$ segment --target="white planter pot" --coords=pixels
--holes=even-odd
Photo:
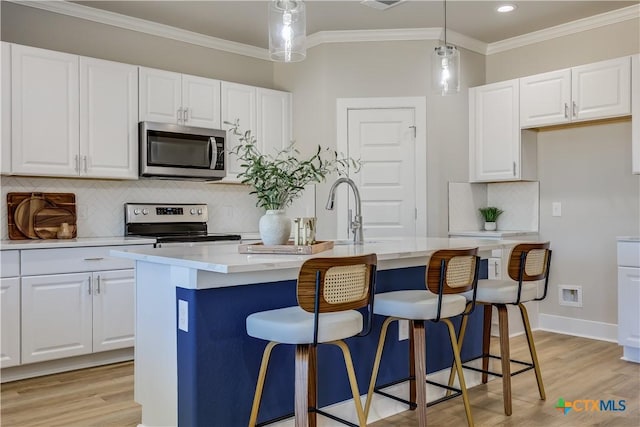
[[[281,245],[286,244],[289,238],[291,230],[291,221],[285,214],[285,210],[267,210],[265,214],[259,219],[259,232],[264,245]]]
[[[495,231],[497,228],[497,223],[495,222],[485,222],[484,225],[484,229],[487,231]]]

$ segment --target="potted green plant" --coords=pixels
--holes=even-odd
[[[484,208],[479,208],[479,211],[485,222],[484,229],[488,231],[493,231],[497,229],[497,225],[496,223],[498,218],[504,211],[496,207],[486,207]]]
[[[285,216],[285,210],[296,199],[301,196],[306,186],[312,183],[319,183],[325,181],[327,176],[335,172],[344,176],[351,166],[356,173],[360,167],[360,162],[349,158],[339,158],[337,152],[319,146],[312,156],[300,160],[300,154],[293,142],[286,148],[273,154],[260,152],[256,139],[249,130],[240,131],[238,119],[234,122],[224,122],[231,126],[228,131],[237,136],[240,143],[230,150],[231,154],[236,156],[242,169],[238,176],[243,184],[249,184],[252,188],[251,193],[257,197],[257,206],[266,210],[259,223],[260,235],[265,245],[277,245],[286,243],[290,235],[291,221]]]

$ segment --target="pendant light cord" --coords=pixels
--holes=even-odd
[[[447,11],[446,0],[444,0],[444,38],[445,46],[447,46]]]

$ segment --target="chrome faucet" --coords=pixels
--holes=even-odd
[[[361,212],[361,200],[359,191],[354,181],[346,177],[341,177],[333,183],[330,189],[329,196],[326,206],[327,210],[334,210],[336,188],[342,183],[347,183],[353,191],[356,205],[356,210],[354,219],[351,221],[350,228],[354,235],[354,244],[363,244],[363,226]]]

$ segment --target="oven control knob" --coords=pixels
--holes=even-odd
[[[196,211],[193,207],[191,210],[190,208],[190,213],[191,215],[195,215],[196,213]]]
[[[145,209],[142,210],[142,214],[144,215],[148,215],[149,214],[149,210],[145,208]]]
[[[198,209],[197,211],[198,215],[202,215],[203,211],[202,209]]]
[[[134,215],[139,215],[141,211],[139,210],[141,209],[136,209],[138,208],[134,209]]]

